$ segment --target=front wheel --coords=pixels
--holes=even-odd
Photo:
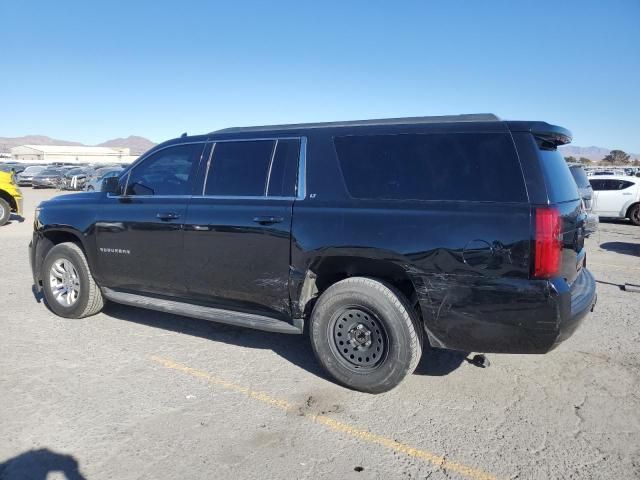
[[[352,277],[336,283],[330,287],[320,296],[312,312],[310,326],[311,342],[317,359],[333,378],[346,387],[369,393],[382,393],[395,387],[410,373],[414,371],[420,359],[422,351],[422,330],[415,313],[403,295],[392,287],[378,280],[364,277]]]
[[[48,306],[55,314],[67,318],[82,318],[96,314],[102,309],[104,302],[101,291],[95,282],[90,272],[86,258],[81,248],[74,243],[66,242],[54,246],[45,257],[42,268],[42,279],[44,295]]]
[[[4,199],[0,198],[0,226],[2,226],[6,224],[9,220],[11,213],[11,209],[9,204]]]
[[[629,211],[629,218],[634,225],[639,226],[640,226],[640,204],[635,204]]]

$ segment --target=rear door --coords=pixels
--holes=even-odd
[[[219,141],[213,144],[211,155],[202,172],[202,194],[192,197],[185,224],[185,266],[188,294],[193,300],[238,310],[253,311],[287,319],[290,315],[289,286],[290,248],[292,209],[295,198],[301,140],[297,138]]]

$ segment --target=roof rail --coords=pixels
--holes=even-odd
[[[350,126],[398,125],[407,124],[453,123],[460,122],[496,122],[501,120],[495,114],[487,113],[481,113],[479,114],[467,114],[440,116],[406,117],[402,118],[372,119],[366,120],[344,121],[313,123],[290,124],[244,127],[234,127],[218,130],[210,133],[234,133],[249,132],[269,130],[291,130],[315,128],[324,128]]]

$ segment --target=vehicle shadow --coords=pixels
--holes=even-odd
[[[612,224],[627,225],[631,225],[631,221],[630,223],[627,219],[618,218],[600,217],[599,219],[599,223]]]
[[[605,250],[628,255],[636,256],[640,256],[640,243],[623,242],[613,241],[615,242],[609,242],[601,243],[599,247]]]
[[[105,307],[104,313],[114,318],[187,335],[203,338],[211,341],[229,344],[254,349],[270,349],[290,362],[311,373],[325,379],[330,380],[315,358],[307,335],[292,335],[261,331],[218,323],[177,315],[134,307],[109,302]]]
[[[212,322],[176,315],[117,304],[111,302],[106,305],[104,313],[116,319],[133,322],[152,327],[198,337],[212,341],[225,343],[253,349],[269,349],[293,364],[325,380],[333,381],[316,360],[311,347],[308,335],[291,335],[266,332]],[[468,353],[430,348],[427,344],[415,374],[427,376],[443,376],[458,368],[466,359]]]
[[[19,223],[23,223],[25,220],[26,219],[22,216],[15,214],[12,213],[10,216],[10,221],[11,223],[14,221]]]
[[[0,479],[5,480],[21,479],[44,480],[48,479],[50,473],[56,473],[55,478],[60,478],[61,473],[66,480],[86,480],[79,470],[79,466],[77,461],[73,456],[57,453],[45,448],[44,449],[32,450],[25,452],[7,460],[0,464]]]
[[[440,349],[431,347],[428,344],[423,347],[423,355],[414,374],[428,376],[443,376],[448,374],[460,367],[463,362],[468,361],[468,352]]]

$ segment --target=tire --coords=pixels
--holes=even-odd
[[[640,204],[636,204],[630,208],[628,212],[628,216],[632,223],[637,226],[640,226]]]
[[[88,186],[87,189],[87,191],[94,191],[94,187],[92,186]]]
[[[44,295],[47,305],[53,312],[59,316],[67,318],[83,318],[99,313],[104,305],[104,300],[100,289],[94,280],[83,252],[79,246],[74,243],[67,242],[56,245],[49,251],[44,260],[42,270],[42,279]],[[73,292],[69,292],[65,295],[57,295],[64,289],[65,281],[67,286],[74,285]],[[63,287],[56,290],[54,283]],[[55,271],[51,269],[56,265]]]
[[[392,287],[376,279],[363,277],[353,277],[338,282],[327,289],[318,299],[311,315],[310,326],[311,343],[317,359],[331,376],[339,383],[349,388],[370,393],[382,393],[390,390],[399,384],[407,375],[415,370],[422,353],[422,329],[414,311],[404,296]]]
[[[0,198],[0,226],[4,225],[9,221],[11,213],[11,208],[7,201],[2,198]]]

